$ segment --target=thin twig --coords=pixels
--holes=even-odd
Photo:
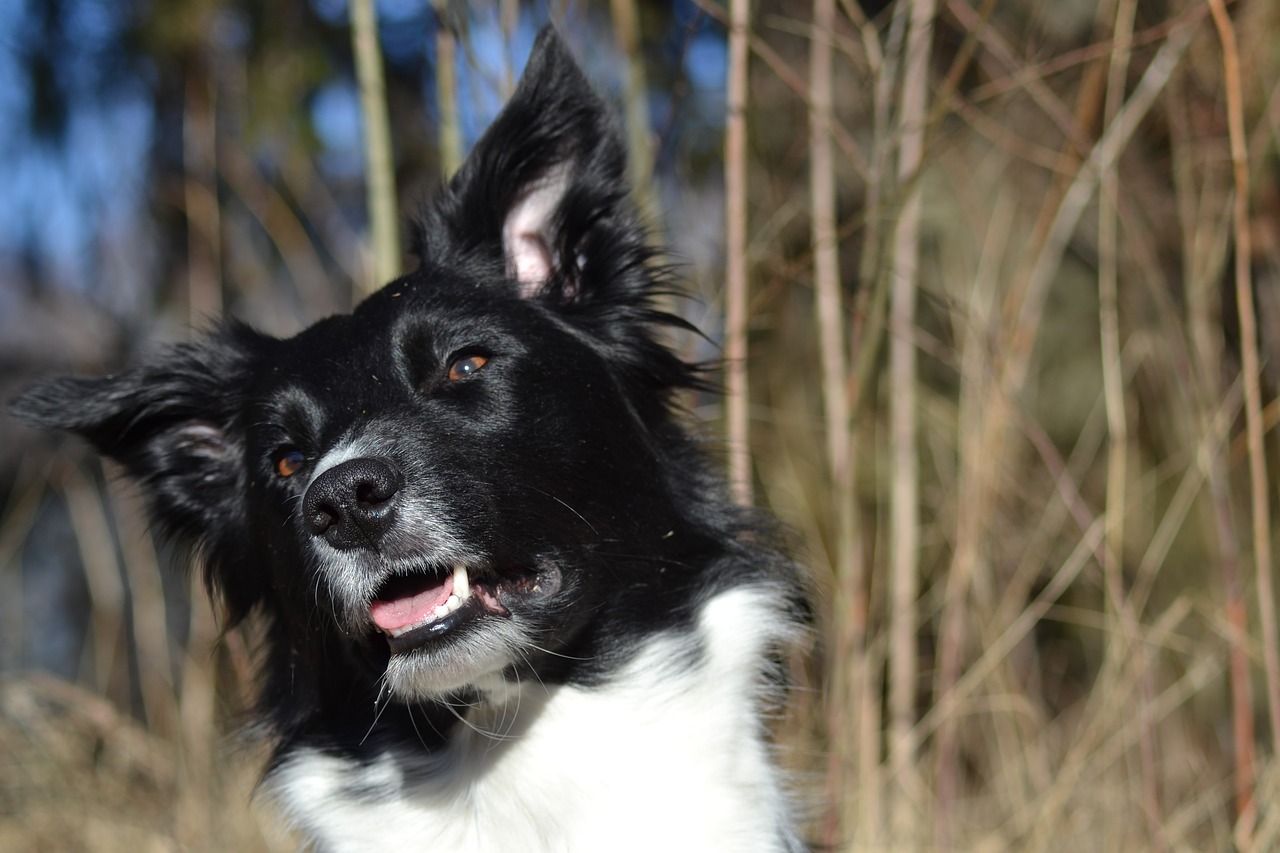
[[[918,273],[921,206],[919,176],[923,157],[929,66],[935,8],[935,0],[912,0],[900,113],[901,138],[897,174],[906,191],[894,240],[890,327],[889,376],[893,390],[890,413],[893,468],[891,492],[890,741],[890,771],[897,785],[892,812],[894,842],[907,845],[917,834],[912,799],[918,786],[916,782],[914,724],[918,665],[916,644],[920,530],[919,513],[919,462],[916,441],[916,346],[913,334]]]
[[[652,182],[653,164],[653,147],[650,127],[647,77],[639,40],[639,14],[635,0],[610,0],[615,38],[626,59],[627,82],[624,99],[631,188],[645,223],[655,226],[658,212],[654,199]]]
[[[202,63],[194,62],[186,80],[183,128],[184,211],[187,219],[188,273],[188,323],[195,328],[222,314],[221,266],[221,234],[220,211],[217,196],[216,88]]]
[[[1108,427],[1108,452],[1103,569],[1106,588],[1134,667],[1140,675],[1140,706],[1137,718],[1143,785],[1143,797],[1151,849],[1157,853],[1165,849],[1158,781],[1155,770],[1155,736],[1149,714],[1154,688],[1137,617],[1124,591],[1123,568],[1129,442],[1119,321],[1117,240],[1118,220],[1115,200],[1120,196],[1118,168],[1114,161],[1101,171],[1099,203],[1099,318],[1103,388]],[[1123,100],[1137,0],[1120,0],[1116,7],[1114,29],[1115,36],[1105,96],[1104,121],[1111,122]],[[1113,654],[1120,654],[1121,645],[1112,644]]]
[[[380,46],[373,0],[350,0],[353,42],[363,121],[367,176],[367,201],[370,219],[372,264],[371,279],[361,283],[361,290],[366,293],[397,277],[400,272],[400,252],[393,158]]]
[[[834,613],[834,666],[830,676],[828,732],[832,743],[828,795],[830,811],[826,841],[834,848],[843,834],[842,816],[849,814],[848,769],[857,765],[857,742],[850,736],[858,729],[845,715],[857,708],[856,699],[863,679],[852,672],[862,661],[861,639],[853,628],[855,603],[864,578],[856,541],[851,449],[852,439],[848,394],[844,310],[841,290],[836,212],[836,173],[830,134],[833,66],[831,35],[835,28],[835,0],[816,0],[810,44],[810,152],[811,238],[813,246],[815,313],[817,318],[831,506],[835,539],[831,562],[837,592]]]
[[[441,176],[446,179],[452,176],[461,166],[463,159],[463,141],[459,116],[458,86],[456,69],[457,53],[457,38],[448,0],[432,0],[436,18],[436,54],[435,77],[439,125],[437,133]]]
[[[740,504],[751,505],[753,498],[752,491],[748,410],[747,358],[748,288],[747,255],[747,183],[746,108],[748,77],[748,30],[750,15],[750,0],[732,0],[729,39],[730,54],[727,87],[727,112],[725,136],[726,294],[725,366],[727,399],[726,406],[730,484],[734,499]]]
[[[1180,85],[1171,91],[1169,115],[1173,158],[1173,181],[1177,194],[1186,285],[1187,329],[1190,340],[1195,394],[1189,419],[1203,442],[1196,458],[1205,475],[1212,528],[1217,547],[1213,562],[1221,582],[1225,613],[1233,756],[1234,817],[1237,839],[1251,838],[1257,813],[1254,799],[1256,750],[1247,607],[1240,569],[1239,539],[1231,493],[1225,431],[1215,429],[1214,400],[1222,397],[1223,345],[1220,290],[1226,230],[1209,210],[1206,176],[1198,171],[1201,151],[1196,147],[1190,106]]]
[[[1222,45],[1227,117],[1234,185],[1235,291],[1240,328],[1240,342],[1250,477],[1253,545],[1259,614],[1263,636],[1263,659],[1272,742],[1280,744],[1280,635],[1277,630],[1273,583],[1269,500],[1263,430],[1257,327],[1251,272],[1251,241],[1249,215],[1249,168],[1241,93],[1240,60],[1234,28],[1222,0],[1208,0]]]

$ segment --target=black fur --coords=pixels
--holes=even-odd
[[[553,33],[542,33],[517,92],[449,185],[422,213],[412,241],[420,266],[363,301],[352,314],[324,319],[290,339],[276,340],[234,323],[112,378],[58,378],[38,384],[12,403],[12,412],[32,425],[78,432],[142,483],[155,522],[202,554],[210,588],[226,602],[233,621],[258,612],[269,627],[260,709],[283,759],[301,743],[370,758],[389,744],[438,746],[459,723],[432,699],[375,704],[390,654],[388,640],[368,621],[369,598],[398,574],[445,572],[461,547],[478,580],[496,583],[530,643],[504,674],[554,684],[592,685],[608,679],[647,636],[688,629],[703,603],[725,589],[758,582],[779,590],[778,610],[798,621],[804,618],[803,587],[795,566],[770,547],[767,524],[729,502],[721,481],[673,410],[674,393],[701,385],[700,373],[662,344],[664,328],[684,325],[653,304],[667,277],[655,264],[627,192],[624,148],[611,116]],[[307,517],[318,498],[305,492],[315,467],[338,446],[352,444],[386,473],[390,522],[361,521],[329,541]],[[541,238],[551,270],[545,281],[515,281],[503,228],[515,206],[552,173],[565,177]],[[504,617],[486,611],[433,643],[460,648]],[[470,355],[486,361],[471,375],[449,379],[449,369]],[[292,450],[301,454],[301,471],[283,478],[276,466]],[[464,685],[448,689],[449,698],[478,698]],[[339,564],[355,579],[336,580]],[[408,531],[410,519],[431,521]]]

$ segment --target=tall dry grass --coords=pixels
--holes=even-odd
[[[812,799],[811,835],[836,850],[1270,850],[1280,845],[1280,765],[1275,761],[1280,679],[1271,575],[1280,308],[1280,6],[1266,2],[902,0],[871,17],[853,1],[700,3],[703,13],[727,28],[730,57],[725,165],[727,252],[724,268],[689,270],[705,305],[730,305],[724,349],[733,396],[702,408],[726,427],[735,495],[768,506],[792,526],[820,591],[818,646],[797,664],[796,709],[780,727],[783,753]],[[76,683],[14,675],[0,690],[0,849],[285,849],[292,843],[247,803],[261,756],[233,736],[248,693],[253,637],[224,635],[202,598],[165,582],[127,486],[104,486],[95,462],[71,444],[20,469],[0,517],[0,585],[7,647],[39,642],[39,626],[22,620],[24,570],[43,506],[64,506],[88,584],[90,620]],[[237,241],[232,207],[258,217],[305,304],[343,304],[342,294],[305,292],[317,273],[324,194],[303,165],[278,176],[305,205],[288,205],[216,119],[217,101],[197,76],[185,121],[191,311],[217,310],[227,281],[265,267],[250,241]],[[621,56],[642,57],[644,12],[614,2]],[[630,75],[628,133],[637,136],[645,76]],[[682,213],[653,204],[678,237]],[[466,31],[441,28],[465,57]],[[457,125],[445,126],[441,150],[452,151]],[[358,257],[336,259],[360,281]],[[444,79],[440,102],[462,96]]]

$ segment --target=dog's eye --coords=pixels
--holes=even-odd
[[[487,357],[480,355],[472,355],[455,359],[450,365],[448,375],[449,381],[458,381],[468,377],[483,368],[487,363]]]
[[[282,448],[275,454],[275,471],[281,478],[289,478],[298,472],[304,465],[306,458],[302,452],[294,448]]]

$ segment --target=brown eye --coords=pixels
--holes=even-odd
[[[286,449],[277,453],[275,465],[276,473],[283,478],[289,478],[298,472],[303,466],[305,462],[305,456],[301,451],[294,449]]]
[[[484,367],[488,360],[485,356],[477,355],[472,355],[456,359],[450,366],[447,377],[451,381],[458,381],[468,377]]]

